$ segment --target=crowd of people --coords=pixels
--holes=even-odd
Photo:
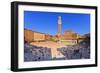
[[[58,51],[59,51],[64,55],[66,59],[89,59],[90,57],[90,47],[89,43],[83,42],[81,43],[80,43],[76,45],[70,46],[59,48],[58,47]]]
[[[25,44],[24,47],[24,60],[25,62],[32,61],[39,61],[50,60],[51,58],[51,49],[50,48],[42,47],[38,47],[33,45],[27,44]]]

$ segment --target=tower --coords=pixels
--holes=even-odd
[[[61,20],[61,16],[58,16],[58,35],[62,34],[61,33],[61,24],[62,24]]]

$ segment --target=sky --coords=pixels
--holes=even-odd
[[[34,31],[45,33],[52,35],[56,35],[58,31],[58,16],[61,16],[62,23],[61,28],[61,33],[63,34],[65,30],[71,30],[81,35],[83,35],[90,32],[90,14],[76,13],[68,13],[54,12],[43,12],[29,11],[24,11],[24,28],[27,29]]]

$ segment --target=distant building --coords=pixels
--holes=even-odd
[[[24,38],[26,42],[31,42],[36,41],[40,42],[38,41],[45,41],[53,39],[52,38],[52,36],[48,34],[44,33],[37,32],[25,29],[24,32]]]
[[[68,30],[63,33],[65,34],[57,35],[56,36],[56,37],[60,38],[56,40],[59,41],[64,44],[67,45],[74,45],[78,43],[78,36],[77,38],[78,34],[72,31]]]

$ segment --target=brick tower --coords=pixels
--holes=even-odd
[[[61,16],[58,16],[58,35],[62,34],[61,33],[61,24],[62,24],[61,20]]]

